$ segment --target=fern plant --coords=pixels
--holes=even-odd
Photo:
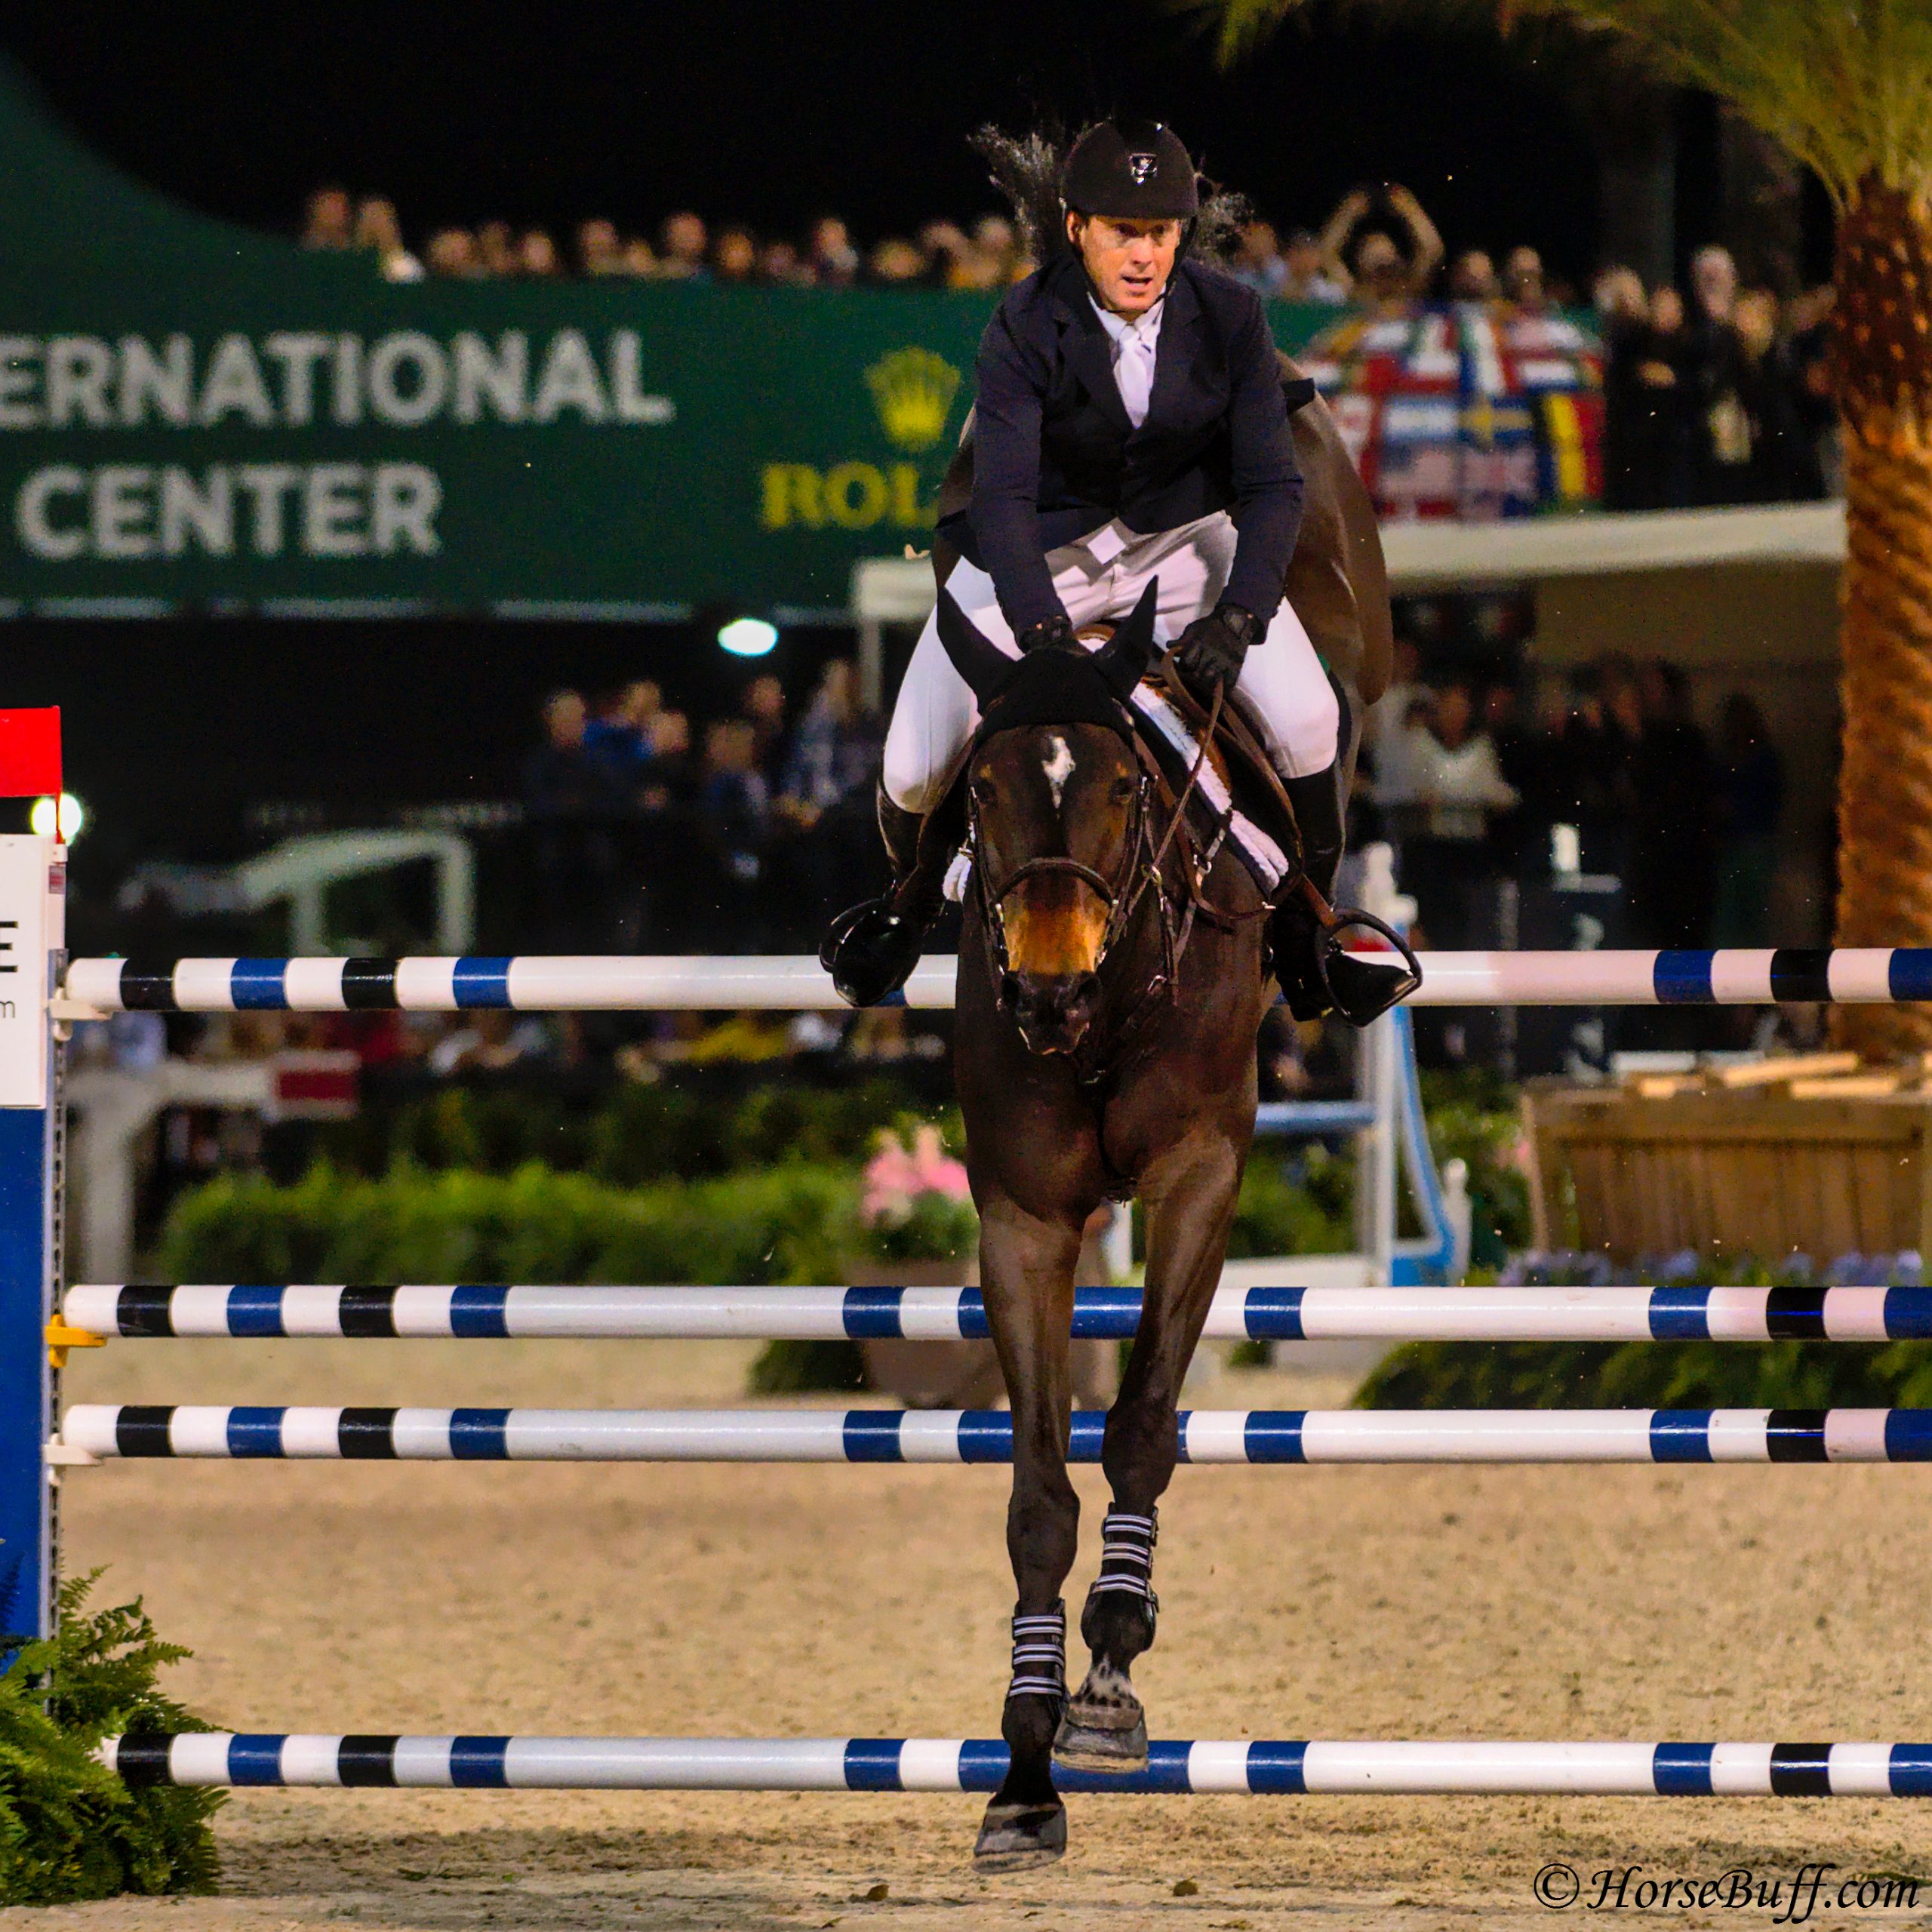
[[[60,1592],[57,1632],[48,1640],[20,1644],[0,1681],[0,1904],[44,1904],[102,1899],[127,1891],[148,1895],[214,1891],[220,1867],[209,1821],[226,1796],[217,1790],[128,1786],[94,1756],[104,1739],[128,1731],[208,1729],[156,1687],[159,1671],[189,1654],[161,1640],[139,1601],[88,1613],[85,1603],[98,1572],[69,1581]]]

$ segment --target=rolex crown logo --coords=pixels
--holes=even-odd
[[[884,432],[896,445],[909,451],[924,451],[937,442],[944,434],[950,408],[961,380],[959,372],[936,353],[921,348],[907,347],[888,355],[865,372]]]

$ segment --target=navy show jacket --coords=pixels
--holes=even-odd
[[[1078,256],[1067,251],[1009,290],[986,329],[978,355],[971,499],[963,515],[947,518],[949,537],[992,577],[1002,611],[1016,633],[1062,611],[1044,555],[1118,518],[1140,535],[1174,529],[1219,510],[1232,510],[1238,530],[1236,552],[1224,597],[1267,623],[1277,608],[1299,531],[1303,494],[1278,361],[1260,300],[1252,291],[1210,266],[1183,258],[1166,290],[1148,414],[1138,429],[1131,425],[1115,379],[1111,343],[1093,305],[1091,283]]]

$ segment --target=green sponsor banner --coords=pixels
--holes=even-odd
[[[72,142],[7,70],[0,75],[0,611],[102,608],[102,600],[152,600],[169,606],[578,610],[724,603],[831,612],[844,606],[855,561],[928,544],[937,487],[971,401],[972,360],[992,298],[932,291],[820,291],[602,281],[384,283],[370,257],[320,256],[193,214],[133,184]],[[1292,343],[1333,312],[1281,312],[1277,334]]]

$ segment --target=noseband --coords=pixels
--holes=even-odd
[[[1095,868],[1069,856],[1042,855],[1024,860],[995,885],[992,881],[978,803],[968,787],[968,847],[983,908],[983,919],[995,985],[1002,1011],[1008,1006],[1010,960],[1005,924],[1007,898],[1029,879],[1050,876],[1069,877],[1087,886],[1107,909],[1107,920],[1092,970],[1097,973],[1128,924],[1156,871],[1152,864],[1143,868],[1141,861],[1154,856],[1149,828],[1149,776],[1143,765],[1134,798],[1124,860],[1118,877],[1111,881]]]

